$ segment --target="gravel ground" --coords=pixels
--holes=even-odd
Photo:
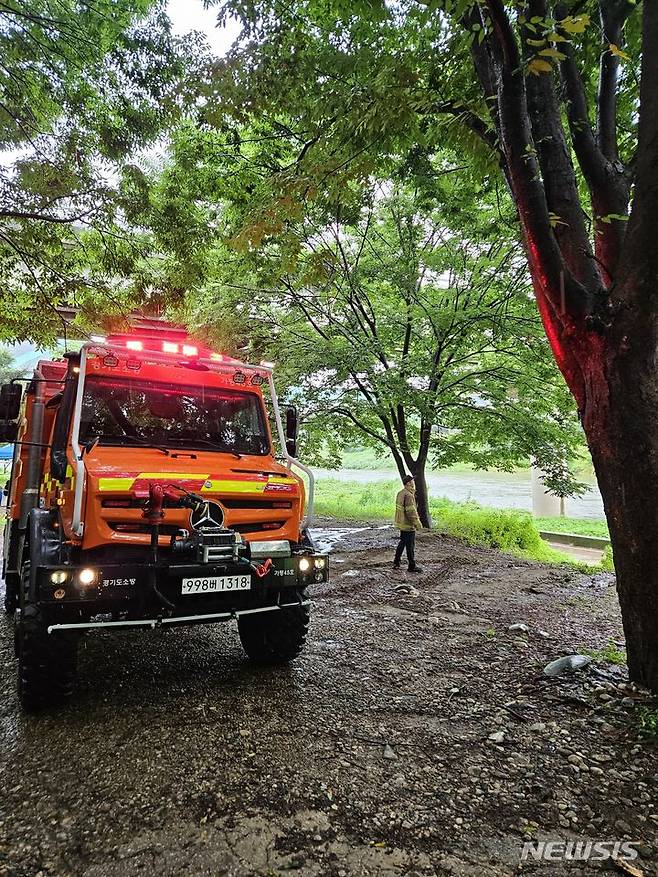
[[[389,568],[393,530],[369,527],[352,533],[334,550],[331,583],[317,589],[309,647],[289,669],[258,670],[245,661],[233,626],[88,636],[81,649],[79,692],[74,705],[39,717],[23,717],[16,706],[11,626],[0,619],[0,875],[112,877],[195,875],[347,877],[351,875],[469,875],[483,877],[536,873],[548,877],[597,873],[658,874],[658,764],[656,744],[638,735],[638,711],[656,701],[626,683],[625,669],[597,660],[581,671],[547,680],[541,668],[554,658],[622,640],[612,575],[592,577],[465,546],[448,538],[423,533],[418,550],[425,572],[417,577]],[[519,862],[525,839],[584,840],[633,841],[640,855],[632,862]]]

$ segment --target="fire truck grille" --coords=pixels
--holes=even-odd
[[[272,532],[282,528],[285,524],[285,521],[266,521],[264,522],[242,522],[231,525],[231,529],[242,534],[247,534],[261,532]],[[110,528],[116,532],[140,534],[147,534],[151,532],[148,523],[136,522],[108,521]],[[159,530],[160,534],[169,536],[180,532],[179,525],[161,524]]]
[[[221,498],[217,499],[226,509],[292,509],[292,502],[284,500],[245,499]],[[109,497],[102,500],[101,506],[105,508],[144,508],[146,501],[145,499],[118,497]],[[169,500],[165,500],[164,504],[164,508],[169,508],[176,507]]]

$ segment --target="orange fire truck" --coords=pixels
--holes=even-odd
[[[328,578],[327,556],[316,550],[308,531],[313,501],[313,474],[296,459],[297,411],[287,408],[284,426],[269,364],[252,366],[203,348],[179,333],[146,333],[134,336],[97,337],[61,360],[39,362],[25,390],[18,381],[0,387],[0,441],[15,441],[4,542],[5,608],[14,615],[19,696],[25,709],[37,709],[73,694],[79,637],[91,629],[156,628],[236,619],[241,641],[249,657],[259,663],[286,662],[298,656],[305,642],[310,612],[308,585]],[[279,449],[276,457],[263,391],[267,389]],[[308,500],[300,471],[308,474]]]

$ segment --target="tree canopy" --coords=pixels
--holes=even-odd
[[[146,0],[97,0],[81,3],[58,0],[19,2],[8,0],[0,8],[0,42],[3,60],[0,66],[0,146],[6,157],[0,172],[0,330],[5,340],[50,337],[60,324],[56,311],[57,304],[85,306],[89,311],[112,310],[119,312],[133,301],[129,279],[145,250],[125,222],[125,180],[137,172],[131,162],[173,124],[185,102],[182,70],[193,80],[192,45],[184,51],[173,37],[163,3]]]
[[[576,401],[597,474],[612,538],[631,677],[658,690],[658,606],[654,596],[658,581],[658,560],[653,538],[638,536],[658,528],[658,383],[654,358],[658,340],[658,307],[655,294],[658,259],[654,243],[658,209],[658,5],[620,0],[530,0],[518,4],[499,0],[404,0],[399,4],[263,0],[225,0],[219,15],[237,14],[245,24],[242,42],[215,77],[213,87],[226,96],[219,123],[232,130],[258,119],[284,133],[289,149],[252,192],[254,204],[247,241],[253,247],[265,236],[285,232],[287,221],[321,193],[333,200],[347,200],[376,169],[401,159],[412,163],[450,141],[481,166],[481,173],[499,172],[515,204],[538,309],[556,361]]]
[[[174,278],[183,264],[195,285],[185,298],[185,321],[205,331],[232,353],[276,360],[278,380],[286,382],[288,399],[299,406],[304,426],[305,459],[336,466],[343,444],[357,441],[392,456],[401,475],[410,470],[417,480],[421,517],[429,524],[424,468],[467,462],[481,468],[510,468],[534,458],[546,473],[547,484],[569,492],[575,485],[566,464],[581,436],[566,389],[556,370],[547,343],[534,316],[535,308],[509,199],[489,184],[464,177],[454,155],[446,150],[425,166],[412,185],[400,179],[372,181],[360,206],[317,201],[277,234],[264,237],[256,248],[244,239],[244,208],[222,176],[226,166],[225,137],[220,133],[186,134],[176,140],[175,159],[156,184],[141,221],[155,228],[161,246],[171,248],[167,271]],[[180,222],[171,227],[160,220],[180,211]],[[259,172],[241,169],[242,183]]]

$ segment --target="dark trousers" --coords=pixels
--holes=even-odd
[[[412,570],[415,566],[415,530],[405,531],[400,530],[400,540],[395,553],[395,565],[399,565],[403,554],[406,548],[408,567]]]

